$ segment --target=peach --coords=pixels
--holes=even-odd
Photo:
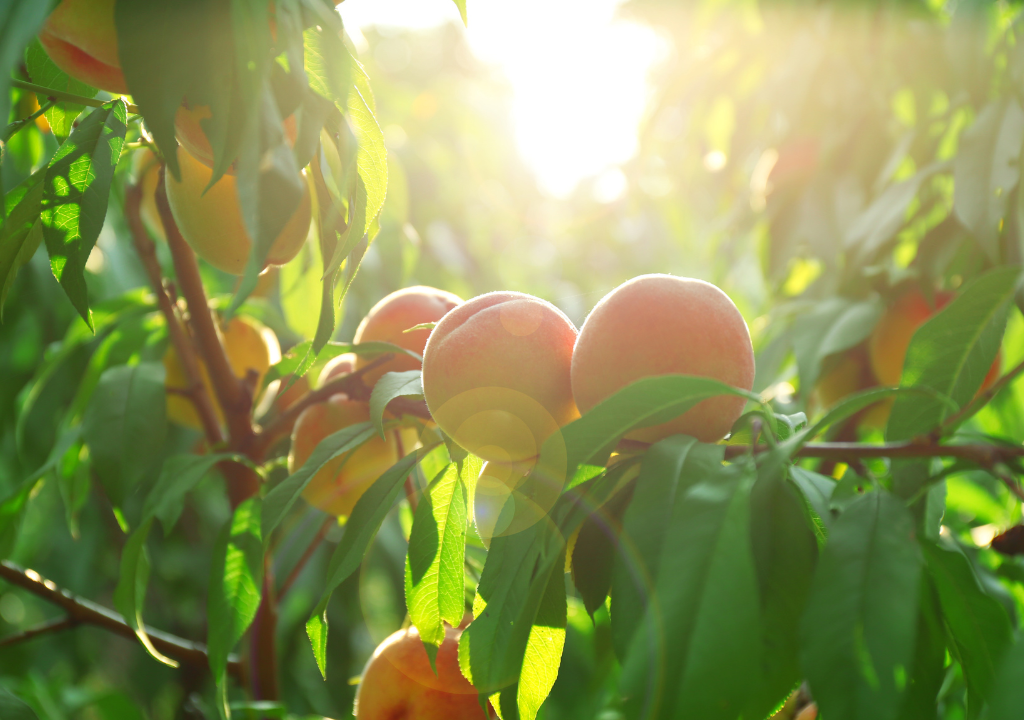
[[[387,342],[422,355],[431,331],[427,329],[405,332],[410,328],[421,324],[438,321],[453,308],[462,303],[462,299],[451,293],[435,288],[424,286],[416,286],[403,289],[390,294],[378,302],[361,322],[356,331],[353,342],[358,344],[372,341]],[[364,382],[371,388],[384,373],[421,369],[421,363],[406,355],[400,355],[363,375]],[[373,357],[359,356],[356,360],[356,369],[360,369],[373,361]]]
[[[879,384],[872,371],[866,344],[862,343],[846,351],[829,356],[824,362],[821,375],[815,385],[811,397],[812,405],[821,410],[828,410],[848,396],[861,391],[877,387]],[[863,427],[881,428],[885,426],[891,406],[891,400],[882,400],[860,411],[855,415],[857,424]]]
[[[357,501],[370,485],[399,459],[394,437],[389,434],[387,442],[377,434],[363,445],[332,460],[314,475],[303,491],[303,496],[310,504],[335,516],[348,517]],[[326,402],[315,404],[302,412],[293,428],[291,449],[288,459],[289,472],[294,473],[309,459],[318,444],[330,435],[352,425],[369,421],[370,416],[368,403],[351,400],[342,394],[332,395]]]
[[[754,355],[746,323],[731,299],[717,287],[701,280],[658,274],[638,276],[614,289],[596,305],[581,328],[572,360],[572,389],[578,407],[585,413],[619,390],[640,379],[669,374],[683,374],[707,377],[749,391],[754,381]],[[742,413],[747,400],[739,396],[723,395],[705,399],[678,417],[655,426],[635,430],[626,437],[651,443],[677,433],[691,435],[703,442],[716,442],[725,436]]]
[[[280,360],[280,347],[276,337],[270,329],[250,318],[234,317],[222,332],[222,340],[231,368],[237,377],[244,378],[250,369],[255,370],[261,380],[271,365]],[[163,359],[166,373],[165,384],[167,391],[167,416],[174,422],[201,430],[202,424],[191,400],[181,393],[189,386],[179,357],[173,346],[169,346]],[[217,405],[215,392],[205,365],[200,358],[200,372],[203,383],[213,403],[219,419],[223,425],[224,419],[222,409]]]
[[[244,273],[252,242],[243,220],[235,176],[225,175],[207,190],[213,171],[186,151],[179,151],[177,155],[181,172],[181,181],[175,179],[171,173],[166,173],[166,191],[172,213],[182,235],[199,257],[225,272],[237,275]],[[312,202],[309,184],[304,182],[305,189],[300,205],[273,244],[267,258],[267,265],[284,265],[298,253],[306,239],[310,227]]]
[[[537,459],[542,443],[579,415],[571,393],[570,366],[577,329],[558,308],[536,297],[516,292],[492,292],[472,299],[454,308],[439,321],[427,341],[423,357],[423,386],[426,403],[435,422],[464,449],[490,462],[529,466]]]
[[[206,105],[198,105],[192,108],[186,103],[179,106],[175,116],[175,131],[178,142],[195,158],[211,169],[214,165],[214,155],[212,147],[200,122],[212,116],[210,107]],[[293,113],[283,120],[283,127],[287,140],[292,147],[296,143],[298,130],[296,118]],[[234,174],[233,166],[227,172]]]
[[[53,62],[71,77],[111,93],[124,94],[128,91],[120,65],[114,14],[115,0],[61,0],[48,17],[39,34],[39,40]]]
[[[815,720],[818,716],[818,709],[816,703],[811,703],[799,711],[794,720]]]
[[[415,626],[393,633],[379,645],[365,667],[357,691],[354,709],[355,720],[485,720],[489,716],[479,704],[477,691],[461,673],[458,662],[458,641],[462,631],[448,627],[436,657],[436,675],[431,666],[426,652]]]
[[[346,353],[333,358],[325,364],[319,376],[318,380],[317,387],[321,387],[331,380],[344,376],[354,371],[356,360],[356,356],[352,353]]]
[[[141,186],[142,196],[140,214],[145,225],[150,233],[162,240],[166,239],[165,233],[156,202],[156,190],[159,180],[160,160],[151,149],[145,147],[136,151],[132,159],[135,182]]]

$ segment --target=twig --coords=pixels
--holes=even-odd
[[[131,183],[125,190],[125,213],[137,252],[147,274],[150,284],[156,295],[158,304],[167,324],[169,336],[181,363],[189,387],[179,391],[192,401],[201,422],[208,444],[213,448],[224,442],[212,401],[202,381],[194,346],[179,318],[163,284],[162,273],[156,253],[155,245],[149,235],[141,218],[142,187]]]
[[[137,640],[135,631],[116,613],[104,607],[74,595],[29,569],[23,569],[7,560],[0,561],[0,578],[33,594],[63,609],[71,623],[92,625],[129,639]],[[164,655],[188,664],[209,669],[209,663],[206,646],[164,632],[146,627],[146,630],[155,648]],[[228,658],[228,673],[240,680],[244,679],[242,666],[236,655]]]
[[[331,528],[337,525],[337,519],[332,516],[327,518],[322,525],[279,589],[278,594],[279,598],[284,596],[300,575],[306,564],[315,552]]]
[[[0,647],[24,642],[39,636],[59,632],[74,627],[75,621],[70,617],[64,617],[55,619],[16,634],[0,639]]]
[[[10,79],[11,86],[34,92],[38,96],[98,108],[109,102],[70,93],[16,79]],[[133,104],[127,104],[127,112],[137,114],[141,113],[139,107]]]
[[[49,100],[44,103],[34,112],[29,116],[13,122],[8,125],[0,138],[0,141],[6,142],[13,135],[45,113],[54,104],[54,100]]]
[[[952,429],[975,414],[1006,386],[1024,371],[1024,360],[1022,362],[1002,376],[990,387],[984,392],[978,394],[966,405],[953,415],[943,421],[941,428],[946,431]]]

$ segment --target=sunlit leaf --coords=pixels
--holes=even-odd
[[[46,53],[38,39],[34,39],[26,50],[25,56],[26,68],[34,84],[89,98],[96,96],[97,89],[85,83],[72,78],[55,65]],[[60,100],[45,112],[45,116],[54,135],[61,141],[69,135],[74,121],[84,109],[84,105]]]

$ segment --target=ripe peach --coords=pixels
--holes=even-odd
[[[396,720],[404,718],[419,720],[485,720],[488,716],[479,704],[477,691],[461,673],[458,662],[458,640],[462,632],[449,627],[436,656],[436,675],[432,669],[422,641],[415,627],[395,632],[379,645],[364,669],[355,700],[354,715],[357,720]]]
[[[303,496],[310,504],[338,517],[348,517],[359,498],[372,483],[398,460],[397,447],[392,435],[386,441],[377,435],[357,449],[346,453],[332,460],[315,475],[303,491]],[[291,449],[288,460],[289,473],[294,473],[309,459],[316,447],[324,438],[349,426],[368,421],[370,417],[368,404],[348,399],[344,394],[338,394],[303,411],[293,428]]]
[[[237,377],[244,378],[250,369],[256,370],[261,379],[269,367],[280,360],[280,347],[276,337],[270,329],[250,318],[234,317],[222,332],[222,339],[231,368]],[[166,373],[165,384],[167,391],[167,416],[173,421],[192,428],[201,429],[202,425],[191,400],[182,394],[189,386],[179,357],[173,346],[169,346],[163,359]],[[219,420],[223,423],[223,413],[216,401],[216,395],[204,363],[200,360],[200,373],[208,394],[213,402]]]
[[[818,709],[816,703],[812,703],[802,708],[793,720],[815,720],[818,716]]]
[[[423,384],[425,399],[434,421],[463,448],[492,463],[533,464],[544,441],[579,415],[572,397],[569,372],[576,331],[570,320],[556,307],[536,297],[516,292],[492,292],[469,300],[447,313],[433,329],[423,353]]]
[[[39,40],[49,56],[58,67],[72,77],[88,84],[112,93],[123,94],[128,92],[119,62],[117,35],[114,19],[115,0],[61,0],[48,17],[39,34]]]
[[[346,353],[335,357],[326,363],[321,372],[318,379],[317,387],[321,387],[331,380],[349,374],[355,370],[356,356],[352,353]]]
[[[191,108],[187,103],[179,106],[175,116],[175,131],[178,142],[195,158],[211,169],[214,165],[214,156],[212,147],[201,125],[201,121],[212,116],[210,107],[206,105],[198,105]],[[296,118],[293,114],[284,119],[283,126],[286,137],[290,145],[294,146],[298,131]],[[228,172],[234,174],[233,166]]]
[[[945,307],[955,298],[956,294],[948,291],[935,292],[933,308],[919,289],[915,288],[899,297],[886,311],[875,328],[869,341],[870,358],[872,370],[882,385],[891,386],[900,384],[906,354],[913,336],[917,329],[934,314]],[[998,354],[984,379],[981,390],[987,389],[997,379],[1001,358]]]
[[[234,176],[225,175],[207,190],[213,171],[186,151],[179,151],[177,155],[181,172],[181,180],[176,180],[171,173],[166,173],[166,190],[170,207],[181,234],[199,256],[214,266],[228,273],[239,275],[244,272],[252,242],[244,223]],[[298,253],[306,239],[310,225],[312,200],[307,182],[301,203],[272,246],[267,259],[269,265],[285,264]]]
[[[581,329],[572,360],[572,388],[577,405],[585,413],[617,391],[642,378],[671,374],[685,374],[712,378],[749,391],[754,380],[754,355],[747,326],[732,300],[716,286],[700,280],[659,274],[638,276],[613,290],[595,306]],[[743,411],[746,399],[723,394],[703,401],[672,421],[632,431],[627,437],[651,443],[677,433],[691,435],[703,442],[715,442],[725,436]]]
[[[405,332],[409,328],[425,323],[438,321],[453,308],[462,303],[462,299],[452,293],[426,286],[414,286],[397,291],[385,297],[374,306],[360,324],[354,336],[354,343],[375,341],[391,343],[422,355],[431,331],[426,329]],[[384,373],[421,369],[421,364],[407,355],[399,355],[383,365],[368,372],[363,376],[364,382],[371,388]],[[358,355],[356,362],[356,370],[372,362],[373,358]]]
[[[159,181],[160,163],[156,155],[147,146],[136,151],[132,159],[135,183],[141,186],[142,196],[140,214],[145,225],[149,232],[162,240],[166,239],[164,228],[157,209],[155,193]]]

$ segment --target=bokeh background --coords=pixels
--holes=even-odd
[[[345,0],[339,10],[369,75],[389,150],[390,184],[380,228],[344,305],[336,340],[348,340],[368,308],[387,293],[410,284],[436,285],[466,297],[501,288],[533,293],[558,305],[579,326],[595,302],[618,284],[640,273],[665,272],[708,279],[728,292],[748,320],[758,355],[758,386],[785,412],[814,411],[809,390],[831,354],[861,342],[887,301],[910,283],[953,290],[993,264],[1020,262],[1019,159],[1024,141],[1024,51],[1019,42],[1019,3],[976,0],[766,1],[470,0],[468,30],[451,0]],[[131,643],[83,628],[0,651],[0,680],[31,700],[42,718],[199,718],[208,713],[209,681],[161,667]],[[62,352],[53,344],[82,327],[40,252],[19,274],[0,323],[0,495],[44,463],[65,406],[88,368],[89,352]],[[334,593],[327,683],[316,669],[302,626],[318,596],[333,534],[285,599],[279,638],[286,703],[293,712],[348,717],[356,677],[374,645],[403,624],[403,517],[397,512],[387,521],[360,573]],[[14,554],[83,596],[111,606],[123,534],[84,462],[72,476],[42,485],[24,522]],[[181,532],[154,541],[147,621],[187,637],[204,637],[206,557],[200,552],[229,513],[218,479],[210,478],[187,505]],[[617,719],[616,672],[604,610],[592,619],[571,599],[565,658],[542,719]],[[313,335],[320,291],[312,244],[246,307],[276,330],[285,347]],[[1017,520],[1019,512],[1004,490],[981,476],[949,478],[947,525],[979,541]],[[94,306],[146,284],[125,229],[117,192],[89,269]],[[17,134],[3,150],[3,184],[9,188],[47,161],[57,145],[42,126]],[[1012,386],[976,419],[976,429],[1024,440],[1024,397]],[[0,636],[41,622],[54,611],[33,599],[0,585]],[[284,576],[322,522],[311,510],[276,555]],[[1015,312],[1002,351],[1006,366],[1024,357],[1024,326]],[[963,683],[952,677],[942,699],[944,718],[962,718]],[[823,344],[823,336],[853,308],[868,319],[845,328],[843,346]],[[205,268],[212,293],[231,294],[234,280]],[[14,90],[13,119],[32,112],[32,97]],[[196,438],[180,428],[172,444],[185,451]],[[1023,601],[992,579],[1010,609]],[[128,179],[132,164],[126,158],[118,172]]]

